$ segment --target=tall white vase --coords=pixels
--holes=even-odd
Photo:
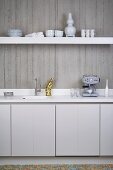
[[[105,95],[105,97],[108,97],[109,95],[109,91],[108,84],[108,80],[107,78],[106,82]]]
[[[74,22],[72,16],[72,14],[70,13],[68,14],[67,27],[65,27],[65,31],[66,37],[75,37],[76,32],[76,28],[73,26]]]

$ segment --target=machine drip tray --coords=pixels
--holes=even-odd
[[[82,96],[85,97],[98,97],[98,94],[96,93],[88,94],[90,93],[83,93]]]

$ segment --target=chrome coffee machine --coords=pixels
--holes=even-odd
[[[96,92],[96,83],[97,85],[100,81],[100,78],[96,75],[83,75],[82,81],[84,85],[83,86],[84,90],[83,91],[82,96],[87,97],[97,97],[98,95]]]

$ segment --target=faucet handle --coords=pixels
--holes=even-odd
[[[35,88],[37,88],[37,78],[35,78]]]

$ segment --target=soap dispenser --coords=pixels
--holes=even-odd
[[[106,83],[105,92],[105,97],[108,97],[109,96],[109,92],[108,83],[108,79],[106,79]]]

